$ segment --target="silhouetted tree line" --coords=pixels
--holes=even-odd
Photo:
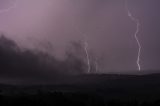
[[[86,94],[78,92],[76,93],[72,93],[52,92],[45,93],[41,92],[36,93],[38,94],[30,95],[21,95],[15,96],[15,95],[10,96],[6,96],[0,95],[0,105],[3,106],[14,106],[12,105],[21,106],[65,106],[63,105],[68,106],[159,106],[160,104],[160,100],[146,101],[139,101],[135,99],[135,100],[122,101],[117,99],[110,100],[106,100],[106,101],[100,96],[95,95],[91,94]]]

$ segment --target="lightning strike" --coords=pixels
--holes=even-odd
[[[3,13],[9,12],[10,10],[16,8],[17,6],[17,1],[19,0],[13,0],[15,1],[12,0],[12,6],[6,9],[4,9],[0,10],[0,14]]]
[[[97,60],[98,60],[96,56],[95,63],[95,72],[98,72],[98,64]]]
[[[135,37],[135,39],[138,45],[138,50],[137,59],[136,63],[137,63],[138,70],[141,71],[140,59],[141,53],[141,47],[142,49],[141,44],[139,40],[137,34],[138,36],[140,24],[139,19],[135,18],[132,14],[128,7],[128,3],[127,0],[125,0],[125,8],[127,12],[128,17],[134,22],[136,23],[136,30],[134,35]]]
[[[76,31],[80,33],[82,36],[83,34],[83,39],[84,49],[86,57],[87,64],[88,70],[87,68],[87,73],[90,73],[91,71],[91,67],[89,54],[88,47],[89,45],[87,40],[87,36],[85,34],[78,30],[78,28],[76,28]]]
[[[90,73],[91,68],[90,64],[90,60],[88,50],[88,43],[86,39],[86,35],[84,35],[84,48],[86,55],[87,63],[88,67],[88,71],[86,72]]]

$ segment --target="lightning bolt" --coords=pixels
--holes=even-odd
[[[86,39],[86,35],[83,35],[84,39],[84,48],[86,55],[87,63],[88,67],[88,71],[86,72],[90,73],[91,68],[89,55],[88,48],[89,44],[88,46],[88,43]]]
[[[97,60],[98,60],[96,56],[95,63],[95,71],[98,72],[98,64]]]
[[[14,4],[10,7],[9,8],[0,10],[0,14],[3,13],[5,13],[11,10],[12,9],[16,8],[17,6],[17,1],[19,0],[12,0],[12,4]]]
[[[86,57],[87,64],[88,70],[87,68],[87,73],[90,73],[91,71],[91,67],[89,53],[89,48],[88,50],[89,45],[87,39],[87,35],[82,32],[79,30],[77,29],[79,28],[75,28],[76,31],[79,32],[82,36],[83,34],[83,37],[84,49]]]
[[[139,19],[135,18],[132,14],[128,7],[128,3],[127,0],[125,0],[125,8],[127,12],[128,16],[132,21],[136,23],[136,30],[134,35],[135,37],[135,39],[138,45],[138,50],[137,59],[136,63],[137,63],[138,70],[141,71],[140,59],[141,53],[141,47],[142,49],[141,45],[140,40],[139,42],[138,36],[137,36],[139,32],[140,24]]]

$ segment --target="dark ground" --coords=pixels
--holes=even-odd
[[[51,84],[41,85],[42,84],[36,85],[9,85],[1,84],[0,88],[1,90],[0,102],[1,106],[5,106],[9,105],[10,106],[14,105],[29,106],[33,106],[31,105],[38,106],[45,106],[43,105],[50,106],[57,106],[61,105],[74,106],[160,106],[160,74],[144,75],[115,75],[117,74],[111,75],[101,75],[91,74],[93,75],[89,75],[71,76],[69,77],[59,83],[55,84]]]

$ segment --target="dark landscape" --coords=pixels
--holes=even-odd
[[[68,58],[63,61],[59,61],[45,53],[41,52],[36,52],[27,49],[21,50],[15,42],[1,35],[0,42],[0,73],[1,77],[0,92],[0,102],[1,106],[9,106],[13,105],[28,106],[45,106],[61,105],[78,106],[155,106],[160,106],[160,74],[156,74],[157,71],[151,71],[155,74],[139,72],[139,74],[132,75],[122,74],[88,74],[84,72],[82,67],[86,67],[82,60],[76,56],[71,51]],[[72,74],[74,70],[76,73]]]
[[[160,35],[160,19],[159,11],[160,9],[160,0],[0,0],[0,106],[160,106]]]
[[[5,105],[3,106],[10,105],[14,105],[29,106],[33,105],[33,106],[37,105],[44,106],[44,105],[51,106],[55,105],[61,106],[59,105],[82,106],[159,106],[160,104],[160,74],[146,75],[139,76],[135,75],[119,75],[113,74],[115,75],[90,75],[72,76],[68,76],[65,81],[58,84],[47,84],[25,85],[9,85],[1,84],[0,87],[0,96],[1,105]]]

